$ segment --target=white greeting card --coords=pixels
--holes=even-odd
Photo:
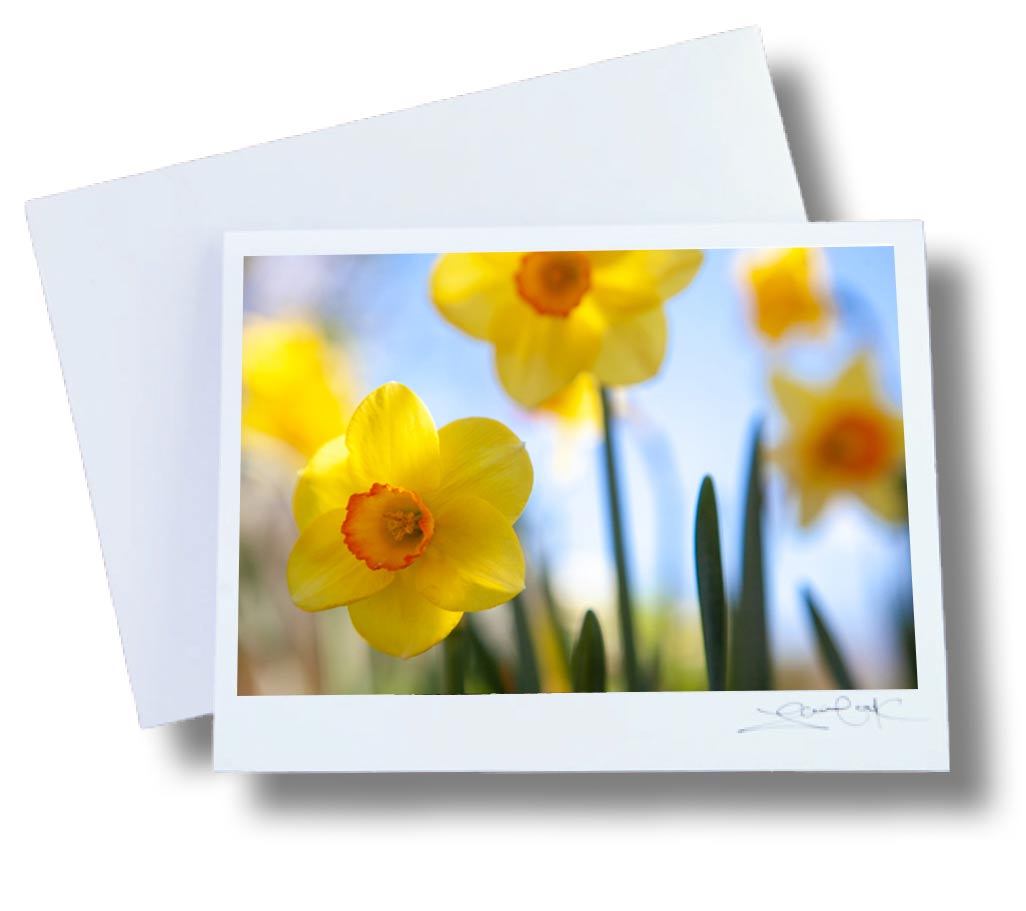
[[[944,652],[924,247],[920,223],[868,223],[234,233],[225,240],[215,764],[218,769],[272,771],[947,770],[948,762]]]
[[[27,204],[30,228],[79,440],[140,723],[147,726],[207,713],[213,705],[221,237],[225,230],[342,228],[801,219],[804,213],[757,30],[746,29],[40,199]]]

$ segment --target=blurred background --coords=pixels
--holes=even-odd
[[[601,460],[601,417],[595,388],[584,378],[550,408],[527,412],[506,395],[494,377],[491,346],[462,334],[440,316],[428,294],[434,255],[254,257],[246,261],[239,643],[239,694],[372,693],[443,693],[443,648],[404,662],[376,652],[354,632],[345,608],[308,615],[291,604],[284,569],[297,534],[289,507],[296,474],[319,444],[343,431],[350,412],[365,394],[388,380],[405,383],[427,403],[439,427],[458,417],[489,416],[504,423],[526,442],[535,470],[534,492],[518,527],[530,573],[519,614],[508,604],[473,616],[473,667],[467,691],[567,691],[567,653],[587,608],[596,611],[605,637],[612,689],[622,688],[617,659],[616,589]],[[705,474],[715,479],[727,599],[737,599],[740,583],[746,474],[753,435],[760,426],[768,454],[789,430],[773,393],[770,377],[780,371],[811,387],[828,388],[859,354],[870,357],[882,405],[899,413],[901,400],[893,256],[890,248],[834,248],[808,252],[813,289],[828,316],[820,330],[771,335],[759,321],[755,272],[781,255],[771,251],[709,250],[694,282],[665,306],[671,331],[663,369],[653,380],[615,393],[627,537],[640,652],[658,671],[651,686],[669,690],[706,688],[706,677],[695,579],[694,518],[699,486]],[[794,490],[769,454],[764,476],[765,605],[777,689],[835,687],[822,658],[802,593],[810,590],[859,687],[915,686],[908,523],[882,518],[853,496],[834,495],[812,522],[801,523]]]

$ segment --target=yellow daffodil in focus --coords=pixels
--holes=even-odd
[[[344,434],[321,447],[300,475],[292,504],[300,533],[289,558],[287,577],[293,603],[310,612],[347,605],[354,628],[374,648],[400,658],[413,657],[443,640],[456,626],[464,612],[485,610],[508,601],[524,589],[525,562],[513,524],[526,504],[533,482],[532,465],[523,443],[501,423],[485,418],[460,419],[437,429],[424,403],[406,387],[393,381],[373,391],[356,409]]]
[[[299,454],[308,458],[323,444],[342,433],[345,426],[345,417],[352,405],[350,390],[339,354],[314,322],[295,318],[283,319],[257,318],[246,322],[243,334],[242,372],[243,386],[242,425],[248,439],[268,438],[284,442]]]
[[[824,387],[808,386],[781,374],[773,376],[772,387],[779,406],[790,427],[790,434],[773,454],[775,459],[787,476],[800,499],[800,523],[807,526],[816,518],[831,497],[840,494],[852,494],[884,519],[896,522],[907,519],[907,504],[904,485],[904,442],[902,417],[878,397],[869,360],[865,355],[856,358],[831,385]]]
[[[746,280],[751,293],[753,320],[758,331],[772,342],[779,342],[792,331],[802,330],[812,334],[821,334],[828,327],[832,314],[832,304],[824,285],[822,259],[817,251],[798,248],[774,252],[751,261],[746,270]]]
[[[674,251],[459,253],[442,256],[432,276],[432,296],[444,318],[470,335],[493,344],[498,377],[510,396],[526,407],[535,408],[565,388],[582,372],[591,372],[602,385],[630,385],[649,379],[659,371],[666,350],[667,324],[662,304],[688,286],[703,260],[700,250]]]

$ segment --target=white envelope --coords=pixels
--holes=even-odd
[[[222,234],[228,230],[626,224],[804,220],[805,216],[757,29],[748,28],[32,201],[27,205],[28,219],[79,440],[140,723],[145,727],[209,713],[213,708],[219,417],[219,373]]]

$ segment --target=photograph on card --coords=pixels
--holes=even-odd
[[[917,679],[894,252],[889,246],[832,247],[248,256],[244,257],[237,695],[456,694],[916,688]]]

